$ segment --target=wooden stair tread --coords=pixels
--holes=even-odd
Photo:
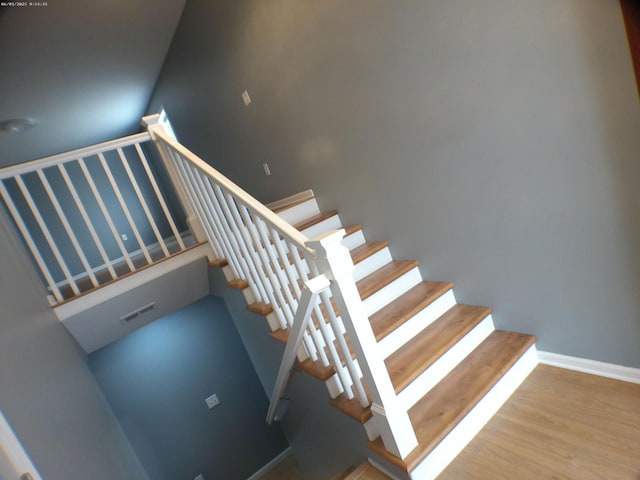
[[[216,267],[221,268],[227,265],[228,265],[228,261],[224,258],[215,258],[211,260],[208,263],[210,267]]]
[[[485,318],[491,313],[491,309],[486,307],[456,304],[446,312],[385,360],[394,388],[397,394],[408,385]]]
[[[356,264],[360,262],[388,246],[388,242],[384,241],[374,241],[372,242],[367,242],[357,247],[350,251],[350,253],[353,263]]]
[[[321,380],[321,381],[325,381],[335,374],[335,369],[331,366],[324,366],[319,360],[315,361],[308,357],[305,361],[301,362],[297,362],[296,366],[300,370],[305,372]]]
[[[363,301],[364,300],[379,290],[415,267],[420,263],[416,260],[398,260],[390,262],[361,280],[357,282],[357,288]]]
[[[247,305],[248,310],[265,316],[269,314],[273,311],[272,306],[263,302],[255,302],[255,303]]]
[[[270,208],[274,213],[278,214],[299,205],[309,201],[313,199],[315,197],[306,197],[294,201],[285,205],[275,208]]]
[[[352,225],[341,227],[346,231],[345,236],[348,236],[358,231],[362,230],[362,226],[358,224],[354,225]]]
[[[357,398],[348,399],[346,395],[343,393],[334,399],[330,399],[329,402],[332,406],[359,422],[363,424],[373,416],[369,407],[362,407],[357,399]]]
[[[321,222],[338,214],[338,210],[333,210],[329,211],[320,213],[293,225],[297,230],[301,231],[306,229]]]
[[[453,287],[453,283],[447,282],[423,281],[396,299],[388,305],[384,307],[370,317],[370,322],[376,338],[379,341],[427,306],[447,291]]]
[[[226,285],[229,287],[238,289],[242,290],[248,287],[249,283],[246,279],[234,279],[226,282]]]
[[[287,329],[279,329],[269,333],[270,336],[275,339],[281,342],[286,344],[288,340],[289,336],[289,330]]]
[[[522,355],[535,341],[535,336],[513,332],[496,330],[491,334],[451,372],[410,409],[408,413],[419,443],[417,447],[403,460],[385,450],[380,438],[368,443],[369,447],[383,456],[388,460],[407,471],[413,470],[464,417],[518,360]]]

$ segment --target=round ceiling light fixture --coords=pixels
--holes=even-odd
[[[11,133],[21,133],[27,131],[31,129],[37,125],[37,121],[35,119],[27,118],[15,118],[6,120],[0,122],[0,131]]]

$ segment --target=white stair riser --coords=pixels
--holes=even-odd
[[[328,379],[325,383],[331,399],[333,399],[341,395],[344,391],[341,385],[338,374],[336,372],[333,376]],[[355,358],[354,362],[359,378],[362,378],[362,373],[357,360]],[[345,376],[349,378],[350,375],[346,366],[340,366],[344,371]]]
[[[434,480],[446,467],[465,447],[493,416],[536,366],[538,361],[535,345],[530,347],[496,384],[439,444],[411,473],[410,478],[414,480]]]
[[[278,213],[278,216],[292,225],[304,221],[304,220],[319,214],[321,212],[318,206],[316,199],[313,198],[291,207]]]
[[[408,320],[402,325],[379,341],[380,352],[384,358],[386,358],[401,347],[457,303],[453,291],[450,289],[422,310]]]
[[[422,278],[418,267],[415,267],[373,294],[363,301],[363,305],[368,317],[382,308],[414,286],[421,282]]]
[[[266,317],[269,326],[271,331],[275,331],[280,329],[281,327],[277,317],[275,313],[271,312]]]
[[[325,385],[331,399],[335,399],[337,397],[343,392],[339,379],[338,375],[334,373],[330,378],[325,381]]]
[[[398,394],[398,398],[404,408],[409,409],[416,403],[429,391],[436,385],[462,361],[470,353],[486,339],[495,329],[492,318],[490,314],[477,325],[412,382]]]
[[[229,265],[227,265],[222,268],[222,270],[226,280],[229,281],[233,279],[234,278],[232,269],[231,268]]]
[[[389,248],[385,247],[359,262],[355,266],[354,277],[356,282],[368,275],[372,273],[393,260]]]
[[[357,230],[349,235],[345,236],[342,243],[349,251],[365,243],[366,242],[364,234],[362,230]]]
[[[335,215],[324,220],[301,231],[305,235],[310,238],[312,238],[328,231],[343,228],[338,214]]]
[[[364,425],[363,424],[368,440],[371,441],[375,440],[376,438],[380,436],[380,432],[378,427],[372,416]]]

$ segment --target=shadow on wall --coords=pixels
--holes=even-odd
[[[246,479],[289,446],[279,427],[268,427],[265,422],[268,401],[223,300],[219,297],[209,296],[191,305],[164,317],[120,340],[89,355],[89,366],[151,479],[168,480],[193,478],[202,473],[206,479]],[[215,393],[221,403],[209,411],[204,399]]]

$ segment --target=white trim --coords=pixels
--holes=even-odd
[[[135,272],[128,276],[85,295],[54,308],[54,312],[61,321],[124,293],[191,262],[199,258],[207,257],[210,252],[210,246],[207,244],[203,244],[181,253],[140,271]]]
[[[640,368],[628,367],[615,364],[580,358],[544,351],[538,351],[539,363],[581,372],[619,380],[633,383],[640,384]]]
[[[4,451],[18,474],[30,473],[34,480],[43,480],[35,467],[18,439],[5,418],[0,411],[0,449]]]
[[[102,152],[110,151],[127,146],[150,141],[150,136],[148,132],[144,132],[116,139],[87,147],[58,154],[42,158],[28,162],[6,167],[0,169],[0,180],[32,172],[33,170],[45,168],[81,158],[87,158]]]
[[[400,480],[400,478],[393,474],[391,471],[384,467],[378,462],[374,459],[368,456],[367,460],[372,466],[389,477],[390,479],[395,480]]]
[[[173,236],[162,239],[166,242],[167,248],[172,249],[178,245],[178,240]],[[92,273],[96,274],[104,270],[108,269],[107,263],[90,268]],[[71,277],[76,282],[89,276],[88,271],[83,271]],[[124,255],[110,261],[112,265],[121,263],[125,261]],[[147,249],[152,250],[160,247],[160,242],[155,242],[146,246]],[[188,230],[184,230],[186,231],[180,232],[182,239],[187,239],[191,236],[191,232]],[[142,253],[142,249],[138,249],[129,253],[130,257],[136,257]],[[58,288],[69,284],[66,280],[62,280],[55,283]],[[185,248],[169,254],[169,256],[177,254],[184,250],[190,248],[190,246],[185,246]],[[191,237],[196,242],[195,238]],[[165,256],[162,258],[166,258],[166,254]]]
[[[266,204],[266,207],[272,210],[276,210],[284,208],[290,205],[312,199],[315,197],[314,193],[312,189],[309,189],[304,191],[287,197],[270,203]]]
[[[246,479],[249,480],[256,480],[271,470],[280,463],[284,461],[288,457],[292,455],[292,448],[289,446],[274,458]]]

